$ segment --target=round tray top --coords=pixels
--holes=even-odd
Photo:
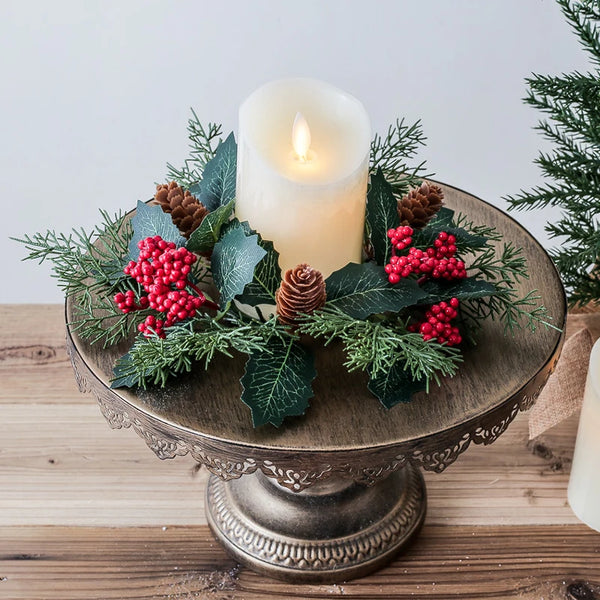
[[[429,394],[418,393],[411,402],[386,410],[367,389],[365,374],[345,372],[339,350],[318,350],[316,360],[318,375],[313,385],[315,395],[305,416],[288,419],[278,428],[268,425],[253,429],[250,410],[240,399],[244,358],[217,358],[206,373],[200,366],[191,374],[172,381],[166,389],[139,390],[109,389],[114,361],[128,349],[127,343],[106,350],[81,340],[74,331],[67,334],[71,355],[80,384],[96,393],[104,413],[113,427],[133,426],[161,458],[192,452],[195,458],[226,479],[261,468],[284,480],[289,469],[296,489],[329,471],[348,472],[356,479],[373,479],[408,460],[420,462],[427,469],[442,470],[471,443],[491,443],[501,434],[520,409],[530,408],[558,359],[564,335],[558,331],[541,327],[534,333],[523,331],[505,335],[502,324],[488,319],[480,333],[477,346],[464,351],[464,363],[455,377],[444,379],[440,387],[432,383]],[[517,287],[521,296],[536,288],[557,327],[564,329],[566,310],[564,291],[552,262],[537,241],[520,225],[504,213],[472,195],[443,184],[446,206],[467,215],[474,223],[495,226],[507,241],[523,247],[531,276]],[[70,321],[72,306],[67,301],[67,317]]]

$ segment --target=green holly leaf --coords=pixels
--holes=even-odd
[[[453,226],[453,222],[455,211],[444,206],[443,205],[430,221],[428,225],[429,226],[439,230],[440,231],[447,227]]]
[[[426,389],[426,380],[413,380],[409,372],[405,370],[400,362],[395,362],[389,371],[382,371],[375,376],[370,378],[367,385],[368,389],[376,396],[385,408],[389,409],[399,403],[406,403],[411,401],[413,394]]]
[[[238,298],[242,302],[254,306],[263,303],[269,303],[271,304],[275,302],[275,293],[281,282],[281,269],[279,265],[279,253],[276,251],[272,242],[263,240],[259,237],[259,245],[266,251],[266,255],[258,264],[255,270],[253,279],[246,287],[243,294]]]
[[[129,245],[129,251],[128,260],[138,261],[139,253],[138,243],[145,238],[157,235],[166,241],[175,243],[177,247],[186,246],[186,239],[180,234],[179,230],[173,223],[170,215],[164,212],[159,205],[149,205],[143,202],[138,201],[135,214],[131,221],[133,229],[133,235]]]
[[[460,251],[460,247],[475,248],[481,248],[485,246],[488,241],[486,237],[472,234],[462,228],[455,226],[453,220],[455,212],[443,206],[425,228],[415,231],[413,235],[413,245],[418,248],[423,249],[432,247],[440,232],[444,231],[456,237],[456,244]]]
[[[211,212],[228,203],[235,197],[236,185],[237,146],[233,133],[230,133],[228,137],[218,145],[214,157],[205,164],[202,181],[189,187],[189,191]]]
[[[378,169],[377,173],[371,176],[370,187],[367,196],[367,209],[366,218],[371,234],[371,242],[373,246],[377,264],[384,265],[388,262],[391,251],[391,244],[386,232],[390,229],[398,227],[400,223],[397,207],[397,200],[392,191],[392,187],[386,180],[381,169]]]
[[[231,227],[215,245],[212,253],[211,262],[214,284],[219,288],[221,305],[224,306],[238,295],[242,294],[246,285],[252,281],[256,267],[266,254],[265,250],[259,246],[257,234],[248,235],[242,227]]]
[[[395,285],[391,285],[383,268],[373,263],[366,263],[360,264],[350,263],[341,269],[331,274],[326,280],[327,306],[335,307],[351,317],[358,319],[364,319],[370,315],[389,311],[396,312],[402,309],[416,304],[426,296],[414,280],[404,279]]]
[[[140,376],[134,367],[130,353],[128,352],[118,359],[113,369],[113,374],[114,376],[110,383],[110,387],[114,389],[115,388],[127,387],[129,388],[137,386],[140,382]]]
[[[242,400],[251,409],[254,427],[269,423],[278,427],[285,417],[303,415],[308,405],[308,400],[313,397],[312,382],[317,374],[314,365],[314,359],[311,352],[294,340],[285,341],[275,338],[267,351],[249,356],[241,383],[243,387]]]
[[[213,211],[208,213],[199,226],[192,233],[186,245],[187,249],[193,252],[199,253],[211,251],[216,242],[218,241],[223,225],[228,222],[235,206],[235,200],[231,200],[226,204],[217,208]]]
[[[427,296],[419,301],[420,304],[435,304],[441,301],[446,301],[450,298],[455,297],[459,300],[470,300],[494,295],[497,291],[496,287],[490,282],[472,277],[456,281],[428,280],[420,287]]]

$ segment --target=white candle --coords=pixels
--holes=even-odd
[[[593,529],[600,531],[600,339],[594,345],[591,353],[583,404],[581,412],[568,490],[568,498],[570,506],[577,517]]]
[[[308,263],[326,276],[350,262],[361,263],[371,131],[369,118],[362,104],[353,97],[326,83],[311,79],[297,78],[272,82],[256,90],[241,106],[239,114],[236,215],[242,221],[246,221],[267,240],[271,240],[280,254],[280,265],[283,272],[301,263]]]

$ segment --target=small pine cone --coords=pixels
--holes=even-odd
[[[165,213],[171,214],[173,222],[187,239],[198,226],[209,212],[189,191],[185,191],[173,181],[171,183],[158,185],[155,197],[155,202],[160,205]]]
[[[284,324],[293,325],[299,314],[309,314],[323,306],[326,300],[326,294],[325,283],[321,272],[306,264],[301,264],[286,271],[280,286],[276,293],[276,308],[279,321]]]
[[[443,191],[438,185],[423,182],[420,187],[412,190],[398,202],[398,212],[402,226],[409,226],[415,229],[421,229],[426,226],[430,219],[438,212],[442,205],[443,197]]]

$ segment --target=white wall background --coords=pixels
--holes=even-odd
[[[100,207],[114,213],[152,195],[155,181],[164,181],[167,161],[179,165],[187,155],[186,121],[193,106],[202,120],[223,122],[225,132],[236,129],[237,107],[250,92],[268,80],[290,76],[309,76],[327,80],[362,99],[378,132],[399,116],[422,120],[429,144],[422,154],[437,177],[503,207],[502,196],[541,181],[533,161],[543,141],[532,129],[539,115],[520,101],[525,92],[524,78],[532,72],[549,73],[586,68],[586,59],[553,0],[66,0],[0,0],[0,185],[1,195],[0,241],[4,283],[0,288],[0,302],[57,302],[63,299],[46,269],[20,261],[25,250],[7,237],[49,229],[67,232],[73,227],[93,228]],[[544,243],[543,222],[552,214],[517,213],[517,217]]]

